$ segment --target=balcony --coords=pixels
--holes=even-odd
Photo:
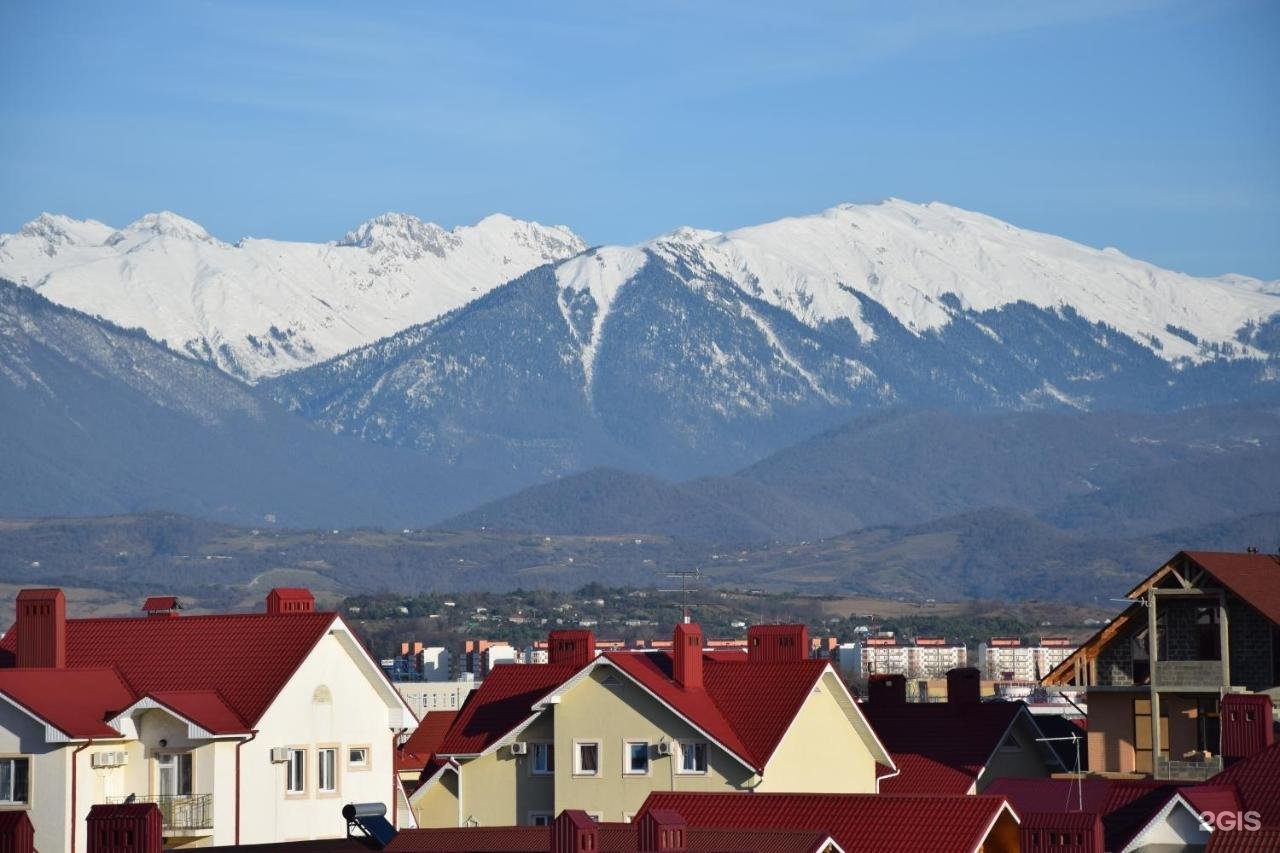
[[[1202,782],[1220,773],[1223,769],[1223,760],[1221,756],[1210,756],[1197,760],[1172,760],[1161,757],[1156,759],[1154,778],[1158,780],[1171,781]]]
[[[201,794],[199,795],[165,795],[118,797],[108,798],[108,804],[118,804],[127,802],[140,803],[154,803],[158,806],[162,816],[164,834],[168,836],[181,835],[193,836],[211,834],[213,827],[213,794]]]
[[[1153,682],[1157,689],[1173,688],[1214,690],[1220,690],[1223,684],[1223,662],[1219,660],[1159,660],[1154,664]]]

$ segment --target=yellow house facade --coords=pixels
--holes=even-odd
[[[611,652],[595,657],[588,632],[572,632],[577,646],[555,659],[556,631],[552,637],[553,664],[498,667],[458,716],[436,759],[433,771],[409,798],[419,827],[547,824],[564,809],[579,809],[602,821],[630,821],[651,791],[874,793],[877,789],[877,765],[894,766],[837,674],[827,663],[798,656],[809,647],[802,626],[768,626],[768,633],[793,641],[771,656],[767,636],[754,653],[706,653],[697,625],[678,625],[674,652]]]

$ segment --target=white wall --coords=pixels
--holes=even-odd
[[[243,844],[339,837],[345,835],[345,823],[339,811],[348,802],[380,802],[386,805],[391,818],[394,775],[392,739],[387,704],[331,632],[325,636],[262,718],[257,738],[242,748],[241,840]],[[308,756],[306,773],[307,791],[301,796],[286,795],[286,765],[270,763],[271,747],[305,746]],[[321,794],[317,790],[317,746],[338,746],[337,794]],[[349,768],[346,748],[359,745],[369,749],[368,769]]]
[[[28,814],[35,828],[35,847],[43,853],[62,853],[68,849],[70,834],[67,817],[69,813],[69,755],[74,746],[66,744],[49,744],[45,742],[45,726],[5,701],[0,699],[0,756],[27,756],[31,758]],[[83,851],[82,838],[76,840]]]

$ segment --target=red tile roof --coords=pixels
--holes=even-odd
[[[1274,853],[1280,849],[1280,827],[1264,827],[1254,830],[1241,829],[1230,831],[1218,829],[1211,834],[1205,853]]]
[[[1226,552],[1188,551],[1183,553],[1229,589],[1273,622],[1280,625],[1280,558],[1275,555]]]
[[[1263,826],[1280,827],[1280,743],[1275,743],[1253,756],[1237,762],[1209,780],[1211,785],[1233,785],[1238,792],[1240,799],[1247,810],[1258,812]]]
[[[1117,780],[1101,778],[1069,779],[1040,779],[1003,778],[993,781],[984,793],[1006,797],[1019,814],[1078,811],[1102,816],[1107,850],[1121,850],[1163,808],[1179,789],[1175,785],[1148,780]]]
[[[397,768],[402,771],[422,770],[439,749],[448,730],[458,715],[459,711],[430,711],[420,720],[419,725],[397,752]]]
[[[815,831],[829,834],[845,851],[872,851],[912,853],[916,851],[977,851],[1008,806],[1004,798],[984,795],[927,797],[884,795],[706,793],[653,792],[649,795],[636,819],[640,819],[649,809],[674,809],[686,819],[690,827],[724,827]]]
[[[104,721],[108,714],[125,708],[134,701],[134,694],[113,668],[74,669],[25,668],[20,669],[0,669],[0,693],[34,716],[53,726],[70,738],[108,738],[120,735]]]
[[[190,720],[213,734],[224,734],[248,732],[251,728],[226,702],[224,698],[215,690],[183,690],[181,691],[155,691],[149,694],[152,699],[186,719]]]
[[[578,668],[570,665],[512,665],[496,667],[465,700],[449,730],[441,742],[438,752],[443,755],[470,755],[482,753],[531,716],[534,704],[574,675]]]
[[[181,608],[177,596],[152,596],[147,598],[140,609],[147,612],[160,611],[166,611]]]
[[[512,826],[402,830],[385,849],[389,851],[450,851],[454,853],[542,853],[551,849],[550,827]],[[691,827],[686,832],[686,850],[690,853],[818,853],[830,837],[826,832],[798,830],[701,828]],[[598,825],[600,853],[631,853],[639,848],[636,824],[602,823]]]
[[[969,791],[1014,721],[1026,709],[1022,702],[992,702],[975,704],[925,703],[886,704],[873,701],[859,705],[900,771],[897,776],[887,775],[881,781],[880,792],[894,794],[965,794]]]
[[[66,620],[67,669],[115,668],[137,697],[164,692],[215,691],[234,714],[251,726],[257,722],[306,656],[334,622],[336,614],[315,612],[272,615],[263,613],[153,618],[100,618]],[[16,649],[16,625],[0,642],[0,649]]]

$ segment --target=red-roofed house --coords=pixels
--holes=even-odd
[[[1023,702],[981,702],[979,692],[980,678],[978,669],[964,668],[949,671],[948,701],[940,703],[906,703],[904,678],[899,675],[882,675],[872,682],[871,699],[860,706],[880,739],[892,756],[898,772],[885,771],[879,789],[886,794],[967,794],[983,792],[993,779],[1005,777],[1041,777],[1067,770],[1049,744],[1040,740],[1044,735]]]
[[[1136,772],[1176,781],[1204,780],[1222,769],[1234,743],[1222,728],[1222,696],[1247,691],[1258,693],[1280,689],[1280,556],[1254,553],[1180,552],[1126,595],[1135,602],[1044,678],[1046,685],[1088,687],[1088,765],[1091,771]]]
[[[893,763],[829,662],[810,659],[803,625],[749,632],[749,652],[731,657],[706,653],[698,625],[678,624],[670,651],[615,651],[597,655],[589,631],[564,638],[552,632],[550,664],[499,668],[468,699],[439,745],[436,765],[410,798],[420,826],[494,826],[540,824],[563,809],[581,809],[601,820],[628,820],[652,790],[875,792],[878,763],[892,770]]]
[[[19,595],[17,621],[0,642],[0,807],[21,808],[30,813],[41,853],[86,850],[85,820],[91,806],[124,800],[158,803],[170,843],[231,844],[342,836],[346,828],[338,808],[344,801],[380,801],[395,811],[394,737],[414,724],[412,713],[338,614],[317,612],[307,590],[274,590],[265,613],[182,616],[171,598],[148,598],[146,617],[69,619],[61,590],[23,590]]]

